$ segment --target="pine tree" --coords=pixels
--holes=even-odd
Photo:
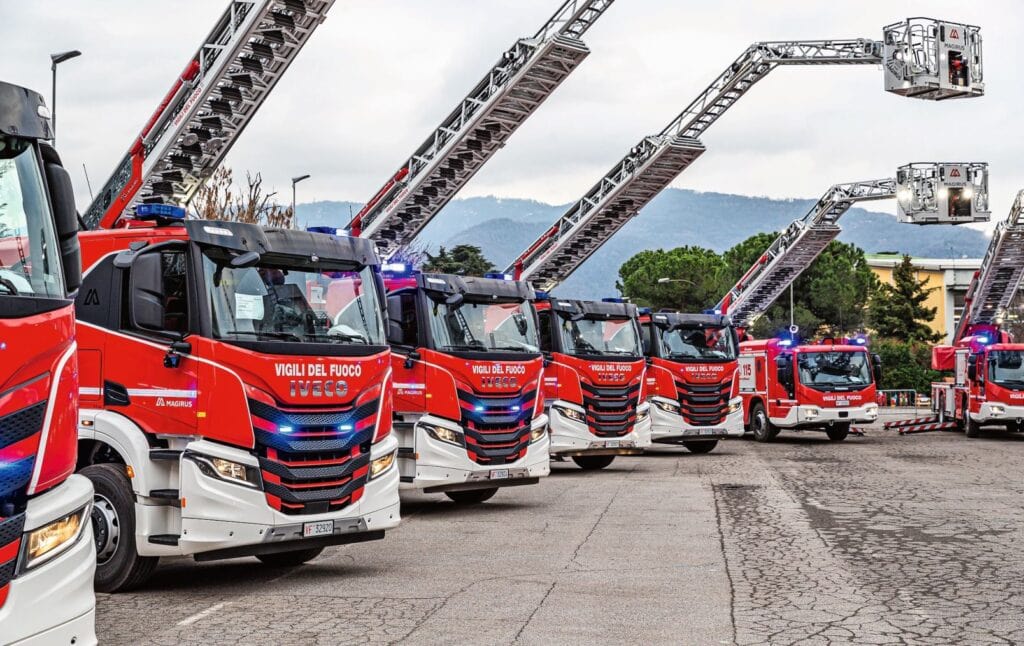
[[[493,264],[484,257],[480,248],[472,245],[460,244],[449,250],[442,246],[436,255],[426,253],[426,261],[423,265],[422,270],[427,272],[442,273],[470,276],[482,276],[489,272],[495,271]]]
[[[929,294],[938,288],[925,288],[926,280],[916,278],[915,269],[909,256],[904,256],[901,263],[893,268],[893,284],[882,284],[875,292],[869,304],[869,321],[876,334],[880,337],[908,341],[938,342],[945,335],[933,331],[929,324],[936,316],[937,308],[925,306]]]

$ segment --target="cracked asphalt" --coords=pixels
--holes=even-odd
[[[309,565],[292,570],[269,568],[252,559],[197,564],[187,559],[166,560],[144,589],[119,595],[98,595],[97,628],[102,644],[512,644],[590,643],[719,644],[1024,644],[1024,481],[1024,436],[992,431],[976,441],[951,433],[901,437],[873,426],[865,437],[830,444],[823,434],[782,433],[772,445],[732,440],[704,457],[678,452],[617,459],[609,469],[591,474],[562,463],[540,485],[508,489],[480,507],[458,507],[439,496],[416,496],[403,505],[404,523],[382,541],[330,549]]]

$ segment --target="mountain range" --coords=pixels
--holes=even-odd
[[[626,225],[556,290],[580,298],[598,298],[616,294],[617,268],[632,255],[644,249],[697,245],[721,252],[759,232],[778,231],[807,212],[817,200],[809,199],[775,199],[669,188],[658,195],[640,214]],[[418,241],[430,250],[462,244],[476,245],[501,270],[563,214],[568,205],[552,205],[530,200],[489,197],[454,199],[426,228]],[[981,258],[987,247],[988,237],[979,230],[947,225],[918,226],[898,223],[893,215],[853,208],[840,221],[843,231],[838,239],[859,246],[868,253],[897,252],[927,258]],[[349,221],[349,213],[359,211],[360,203],[323,201],[297,205],[297,220],[301,226],[342,226]]]

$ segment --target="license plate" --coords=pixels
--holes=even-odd
[[[606,448],[619,448],[620,446],[620,442],[621,441],[617,440],[606,441]]]
[[[839,407],[848,407],[849,405],[849,401],[847,400],[837,400],[836,404],[838,408]]]
[[[508,469],[497,469],[495,470],[491,470],[489,475],[490,479],[508,479],[510,474]]]
[[[318,522],[313,522],[305,523],[303,529],[303,536],[307,538],[321,536],[332,535],[334,531],[334,521],[320,521]]]
[[[721,432],[717,429],[700,429],[700,435],[716,435],[720,433]]]

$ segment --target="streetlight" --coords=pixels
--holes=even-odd
[[[70,50],[67,51],[50,54],[51,62],[52,84],[51,99],[51,125],[53,132],[53,141],[55,147],[56,145],[56,77],[57,65],[73,58],[80,56],[83,53],[78,50]]]
[[[311,177],[308,174],[303,175],[291,178],[293,196],[292,203],[292,218],[293,216],[292,224],[293,228],[295,226],[296,218],[296,184]]]

